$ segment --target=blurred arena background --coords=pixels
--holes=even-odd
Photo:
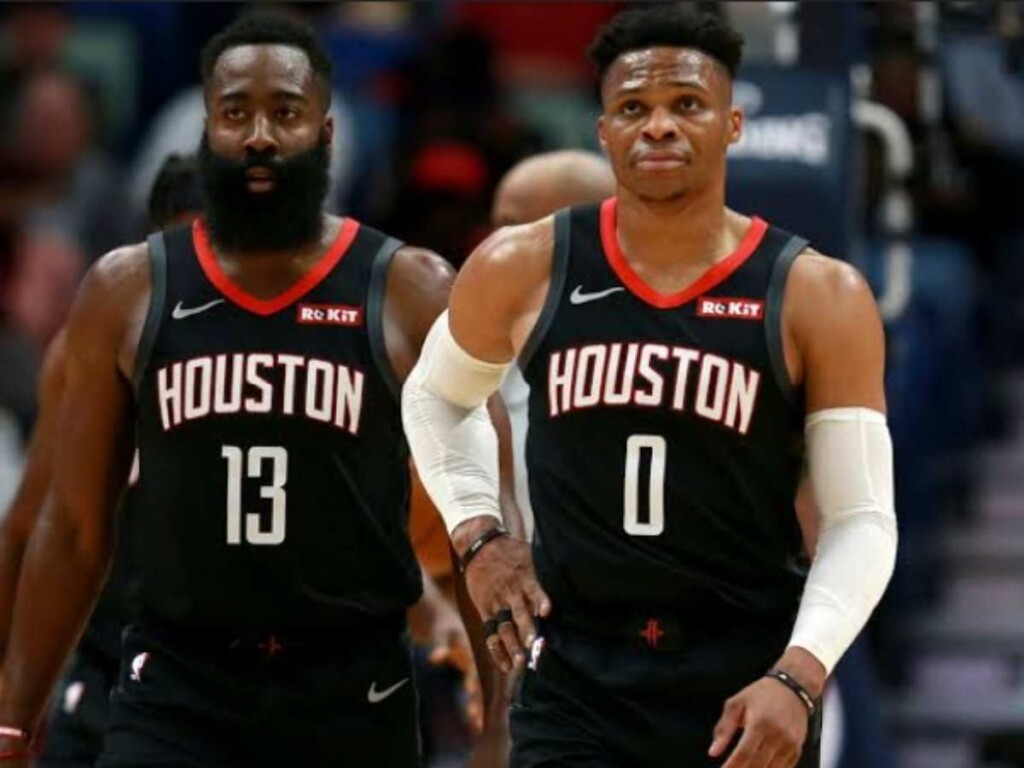
[[[880,300],[888,331],[887,390],[896,457],[901,546],[896,575],[881,609],[839,669],[827,704],[827,768],[992,768],[1024,765],[1024,327],[1024,6],[1021,2],[750,2],[711,4],[738,24],[748,41],[734,96],[747,112],[746,134],[731,158],[729,205],[810,237],[821,250],[853,262],[868,276]],[[33,421],[36,368],[48,339],[62,325],[83,270],[106,250],[144,235],[148,187],[166,154],[194,150],[203,121],[197,61],[204,40],[250,6],[244,3],[4,2],[0,7],[0,510],[18,481],[25,437]],[[296,3],[286,7],[313,22],[335,58],[336,148],[330,206],[460,262],[488,231],[491,194],[502,173],[523,156],[558,147],[595,148],[596,93],[584,50],[596,27],[622,7],[623,3],[439,2]],[[426,681],[432,766],[457,765],[469,739],[447,680]]]

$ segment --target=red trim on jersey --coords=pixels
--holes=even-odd
[[[207,231],[201,219],[197,219],[193,225],[193,242],[202,270],[214,286],[231,302],[250,312],[263,316],[271,315],[290,305],[316,287],[333,269],[344,256],[358,233],[360,223],[350,218],[345,218],[332,245],[319,261],[292,285],[276,296],[264,300],[250,294],[231,280],[223,271],[210,244]]]
[[[751,224],[735,251],[708,269],[693,283],[683,290],[674,294],[662,294],[651,287],[633,270],[620,247],[616,233],[617,199],[613,197],[606,200],[601,204],[600,219],[601,239],[605,255],[611,267],[622,282],[634,295],[654,307],[661,309],[676,308],[689,302],[720,284],[740,268],[759,246],[768,228],[767,222],[757,217],[753,217]]]

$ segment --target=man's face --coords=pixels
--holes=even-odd
[[[599,121],[599,136],[619,183],[641,199],[655,202],[673,200],[715,184],[724,185],[726,152],[729,145],[739,140],[742,128],[742,112],[731,105],[731,81],[725,68],[713,58],[693,49],[670,47],[658,47],[623,53],[605,74],[602,86],[603,113]]]
[[[209,224],[215,243],[239,250],[285,250],[306,244],[320,236],[321,208],[328,184],[327,172],[333,125],[326,113],[327,105],[305,52],[293,47],[267,44],[240,46],[226,50],[217,61],[206,88],[207,124],[199,154],[200,170],[207,199]]]

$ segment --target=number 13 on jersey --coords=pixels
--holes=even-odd
[[[247,464],[247,477],[252,478],[262,478],[264,473],[263,464],[268,461],[271,465],[270,483],[260,487],[260,497],[271,500],[271,518],[269,530],[261,528],[261,515],[257,512],[248,512],[245,516],[245,542],[254,545],[279,545],[285,540],[286,500],[285,486],[288,470],[288,454],[285,448],[277,446],[253,446],[245,454],[239,446],[222,446],[222,458],[227,459],[227,544],[232,545],[242,544],[242,491],[243,465]]]
[[[637,434],[631,436],[627,439],[624,484],[624,530],[629,534],[635,536],[657,536],[664,532],[664,494],[666,459],[666,441],[662,436]],[[648,478],[648,507],[645,519],[641,520],[640,503],[641,457],[644,451],[650,451],[650,460]]]

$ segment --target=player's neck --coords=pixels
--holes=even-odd
[[[212,243],[217,260],[226,275],[249,293],[257,297],[267,297],[276,295],[300,278],[321,259],[337,238],[342,221],[337,217],[324,215],[320,236],[309,244],[286,250],[272,251],[226,251],[216,244]]]
[[[745,230],[746,219],[726,209],[724,201],[724,190],[712,190],[667,201],[652,202],[640,199],[620,187],[618,200],[616,232],[621,249],[630,262],[641,262],[656,267],[678,266],[682,263],[694,266],[710,266],[725,257],[735,249]]]

